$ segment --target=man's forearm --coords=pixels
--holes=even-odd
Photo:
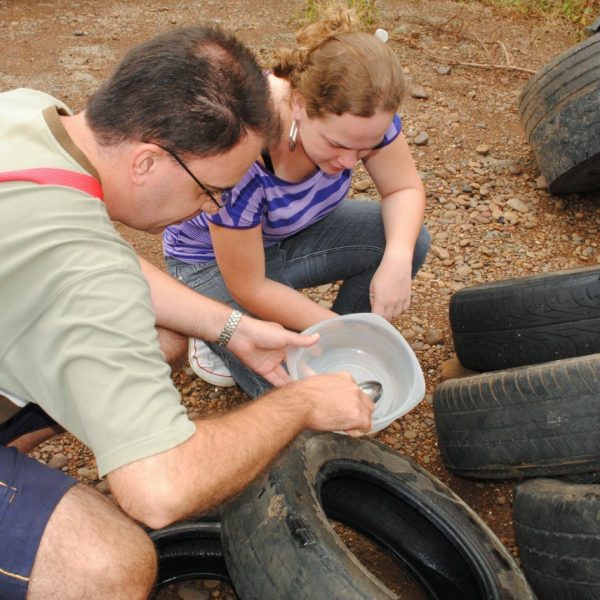
[[[373,403],[359,388],[349,373],[313,376],[278,389],[238,409],[216,418],[196,422],[197,431],[189,440],[167,451],[126,465],[109,474],[108,479],[113,493],[124,510],[133,517],[153,527],[161,527],[173,521],[207,510],[238,492],[257,476],[269,463],[301,430],[365,432],[370,429]]]
[[[305,426],[306,409],[298,398],[292,401],[281,389],[277,392],[218,418],[196,421],[197,431],[190,439],[174,449],[123,467],[108,476],[110,486],[123,509],[133,517],[155,528],[194,514],[202,513],[237,493],[255,478],[270,462]]]

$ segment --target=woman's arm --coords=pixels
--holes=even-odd
[[[401,133],[392,143],[369,154],[363,161],[382,198],[382,214],[386,237],[386,247],[383,259],[371,282],[370,292],[375,296],[372,302],[372,311],[389,320],[398,316],[410,306],[412,260],[415,244],[424,220],[425,204],[425,191],[404,135]]]
[[[288,328],[301,331],[318,322],[336,316],[334,312],[327,309],[314,302],[295,290],[281,283],[268,279],[265,270],[265,257],[261,226],[248,229],[231,229],[210,223],[210,231],[217,260],[223,278],[233,298],[249,312],[257,317],[277,322]]]

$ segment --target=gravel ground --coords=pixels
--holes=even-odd
[[[426,378],[427,396],[419,406],[378,434],[377,438],[412,459],[450,486],[481,516],[516,557],[511,515],[513,488],[512,482],[475,482],[457,478],[446,470],[438,452],[431,400],[433,391],[443,376],[441,365],[454,354],[448,319],[448,303],[452,293],[467,285],[600,263],[597,237],[600,214],[597,194],[559,198],[549,195],[518,119],[518,97],[530,74],[512,67],[536,71],[556,53],[575,43],[582,32],[565,23],[494,11],[477,3],[381,0],[379,25],[390,31],[390,43],[403,62],[412,90],[401,112],[414,155],[427,188],[428,202],[426,221],[434,241],[430,255],[414,283],[411,310],[394,323],[415,350]],[[298,1],[232,1],[227,3],[148,0],[134,3],[78,1],[18,2],[0,0],[0,90],[18,86],[37,87],[63,98],[76,109],[128,47],[154,33],[199,19],[214,20],[236,31],[264,58],[272,46],[291,40],[295,18],[306,4]],[[99,480],[91,452],[66,433],[38,447],[31,455],[106,492],[106,483]],[[237,388],[219,389],[199,381],[187,368],[173,375],[185,404],[195,416],[216,414],[248,400]],[[217,582],[192,582],[163,591],[159,598],[231,598],[231,588]],[[119,226],[124,236],[146,257],[162,266],[160,239]],[[365,170],[358,168],[353,183],[353,196],[377,198]],[[335,285],[305,291],[314,300],[329,304],[336,291]],[[465,66],[456,63],[494,64],[500,67]]]

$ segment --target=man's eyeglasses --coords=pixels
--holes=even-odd
[[[214,192],[208,189],[193,173],[179,156],[173,151],[163,146],[156,144],[157,145],[174,158],[177,163],[183,168],[202,190],[219,209],[223,208],[224,204],[221,203],[217,198],[215,194],[219,194],[219,196],[223,193],[222,191]]]

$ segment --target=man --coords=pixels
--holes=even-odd
[[[74,116],[60,101],[30,89],[0,93],[0,296],[2,331],[0,342],[0,395],[0,429],[0,598],[146,598],[157,574],[153,545],[135,520],[156,528],[212,506],[243,488],[301,429],[346,430],[356,435],[369,429],[373,405],[347,374],[317,376],[292,384],[280,364],[287,345],[310,345],[316,340],[236,313],[195,293],[137,256],[113,228],[111,219],[150,233],[220,203],[220,191],[233,186],[257,155],[271,125],[266,81],[251,53],[234,38],[214,28],[196,27],[168,33],[131,51],[110,78],[91,99],[85,111]],[[183,356],[189,335],[222,343],[275,385],[283,386],[238,410],[210,420],[190,422],[171,380],[169,367]],[[90,447],[120,509],[98,493],[22,454],[61,425]]]

